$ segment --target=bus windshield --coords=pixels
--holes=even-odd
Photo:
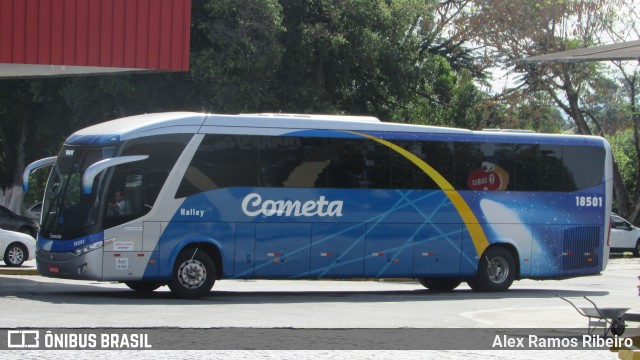
[[[116,146],[100,147],[95,146],[87,147],[64,146],[58,156],[46,186],[41,229],[44,236],[56,239],[71,239],[88,234],[93,226],[97,224],[100,211],[99,203],[101,187],[95,185],[91,194],[83,194],[81,186],[82,175],[87,168],[98,161],[115,156]]]

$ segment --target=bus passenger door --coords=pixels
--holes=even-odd
[[[105,279],[131,281],[140,280],[146,275],[145,279],[157,279],[158,273],[157,259],[153,258],[156,239],[159,237],[160,227],[158,223],[145,224],[136,220],[141,218],[148,210],[144,200],[145,186],[143,171],[138,168],[116,167],[113,174],[104,211],[105,243],[103,265],[103,275]],[[148,245],[143,246],[143,240],[145,232]]]
[[[311,233],[311,224],[307,223],[302,224],[290,223],[258,223],[256,225],[255,263],[254,272],[256,278],[305,278],[309,276],[309,264]]]

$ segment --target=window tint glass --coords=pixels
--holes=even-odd
[[[419,158],[432,168],[448,182],[453,183],[454,164],[453,159],[453,147],[451,143],[445,142],[403,141],[395,141],[395,143]],[[432,178],[421,168],[404,157],[398,154],[393,154],[391,162],[392,166],[393,182],[393,187],[404,189],[438,189],[440,188]]]
[[[564,146],[563,151],[563,162],[566,167],[566,177],[565,181],[572,189],[583,189],[592,187],[602,182],[605,156],[605,152],[604,148],[590,147]]]
[[[253,136],[237,135],[206,135],[189,166],[175,197],[183,197],[196,193],[226,187],[352,188],[399,189],[440,189],[437,183],[421,168],[406,157],[385,145],[369,139]],[[392,140],[395,144],[417,156],[457,189],[489,191],[519,190],[526,191],[569,191],[596,185],[601,181],[605,150],[599,148],[565,147],[558,145],[521,145],[481,142],[405,141]],[[594,160],[587,165],[580,166],[582,158]]]
[[[116,166],[111,177],[109,189],[107,191],[105,227],[114,226],[144,215],[153,207],[162,188],[168,176],[192,135],[188,134],[173,134],[138,138],[125,143],[120,156],[139,155],[148,155],[148,159]]]
[[[328,163],[323,139],[317,138],[283,137],[264,137],[265,145],[260,148],[259,158],[260,176],[260,186],[267,187],[288,187],[292,188],[301,187],[326,187],[326,174],[322,174]]]
[[[326,143],[325,139],[319,138],[299,138],[301,146],[299,155],[295,161],[290,161],[282,172],[286,178],[282,183],[282,187],[297,188],[311,188],[318,187],[322,188],[327,186],[327,173],[326,169],[329,164],[327,156]]]
[[[515,167],[515,189],[526,191],[574,191],[595,186],[602,181],[603,174],[605,153],[604,149],[595,147],[562,146],[558,145],[517,145]]]
[[[208,135],[204,138],[187,169],[184,177],[176,194],[176,198],[184,197],[196,193],[225,187],[240,186],[257,186],[259,177],[258,166],[258,149],[260,145],[260,138],[256,136],[234,135]]]
[[[482,190],[508,190],[512,188],[511,181],[514,170],[514,149],[512,144],[464,142],[455,143],[455,185],[457,189]]]
[[[535,182],[532,190],[537,191],[560,191],[575,190],[575,184],[569,184],[566,182],[567,178],[566,174],[567,170],[562,159],[562,147],[559,145],[537,145],[539,152],[536,161],[535,173],[532,174]]]
[[[327,139],[327,153],[329,161],[327,169],[327,186],[331,188],[366,188],[371,186],[371,180],[367,173],[367,147],[365,141],[358,139]]]

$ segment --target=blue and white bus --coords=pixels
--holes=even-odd
[[[475,291],[500,291],[508,289],[515,279],[559,279],[603,272],[607,264],[612,191],[612,158],[608,142],[598,137],[495,131],[480,131],[390,123],[367,117],[274,114],[220,115],[193,113],[159,113],[122,118],[83,129],[69,136],[57,156],[37,161],[25,169],[25,187],[31,170],[54,164],[45,191],[37,254],[38,272],[49,277],[123,282],[136,291],[152,291],[166,284],[176,296],[190,298],[207,295],[217,279],[417,278],[428,289],[452,290],[465,280]]]

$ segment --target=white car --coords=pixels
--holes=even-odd
[[[640,256],[640,228],[634,226],[626,220],[619,216],[612,213],[611,222],[611,232],[610,236],[611,242],[611,252],[619,251],[632,251],[634,256]]]
[[[17,267],[22,265],[25,261],[34,259],[36,254],[36,242],[34,238],[29,235],[22,233],[0,229],[0,254],[2,254],[6,266],[11,267]]]

